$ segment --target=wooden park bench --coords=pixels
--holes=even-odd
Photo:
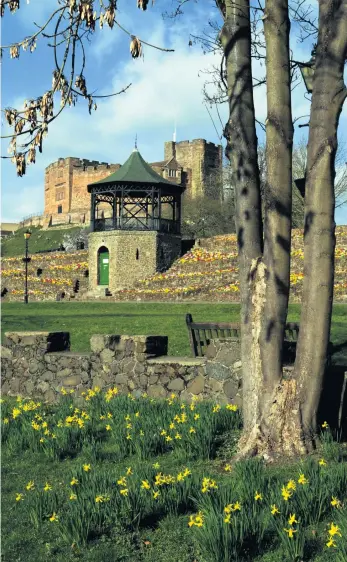
[[[186,314],[186,322],[189,334],[189,339],[192,353],[194,357],[200,356],[204,356],[205,349],[212,339],[228,338],[232,341],[240,341],[241,335],[240,324],[236,323],[214,322],[194,322],[191,314]],[[285,335],[284,342],[285,354],[290,362],[295,358],[296,344],[299,332],[299,323],[287,323],[285,329]]]

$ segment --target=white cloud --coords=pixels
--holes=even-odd
[[[177,122],[177,141],[203,137],[217,143],[217,136],[203,102],[202,88],[207,75],[198,73],[220,62],[213,54],[202,55],[200,47],[188,48],[189,23],[183,18],[179,25],[173,25],[168,30],[164,22],[157,19],[154,31],[140,29],[139,35],[152,44],[175,49],[175,53],[167,53],[144,46],[144,60],[127,59],[119,62],[118,41],[123,32],[114,29],[96,36],[97,40],[87,52],[101,64],[103,57],[115,53],[115,66],[104,65],[106,78],[101,82],[100,94],[118,91],[131,82],[133,86],[124,94],[98,101],[98,109],[89,116],[86,101],[80,100],[76,107],[65,110],[50,127],[49,134],[44,144],[44,153],[37,155],[37,164],[30,166],[25,178],[15,178],[15,167],[7,162],[3,166],[3,197],[4,221],[20,220],[23,216],[43,209],[44,187],[44,167],[61,157],[74,156],[112,162],[123,163],[133,148],[135,134],[138,133],[139,149],[148,161],[162,160],[163,156],[163,141],[171,139],[176,118]],[[304,99],[304,86],[300,85],[293,91],[293,117],[309,113],[310,103]],[[266,118],[266,91],[264,86],[255,89],[254,98],[257,118],[264,122]],[[255,66],[256,76],[263,76],[265,67]],[[227,120],[227,105],[220,110],[223,122]],[[347,118],[347,103],[340,120]],[[219,131],[221,127],[214,111],[216,125]],[[307,129],[299,129],[300,133],[307,133]],[[298,56],[299,60],[305,60],[305,56]],[[122,41],[128,42],[124,35]]]

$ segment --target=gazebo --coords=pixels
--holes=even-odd
[[[128,159],[121,168],[109,176],[103,179],[88,185],[88,191],[91,195],[91,231],[96,232],[112,230],[124,230],[143,231],[148,230],[176,234],[180,234],[181,208],[181,198],[184,187],[171,182],[157,174],[145,161],[136,147]],[[98,218],[98,207],[99,203],[109,203],[112,209],[112,216],[108,218]]]
[[[144,161],[136,146],[131,155],[120,169],[103,179],[88,185],[88,191],[91,195],[91,232],[89,236],[89,283],[90,295],[112,294],[113,291],[123,288],[130,288],[137,280],[146,278],[159,271],[165,271],[181,254],[181,199],[184,187],[169,181],[158,174]],[[99,216],[99,206],[105,207],[105,203],[111,206],[108,216]]]

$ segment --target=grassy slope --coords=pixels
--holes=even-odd
[[[29,241],[29,252],[32,253],[51,250],[52,249],[57,249],[63,242],[63,237],[68,234],[81,230],[81,227],[73,227],[65,229],[50,229],[44,230],[40,227],[29,227],[32,234]],[[16,231],[14,235],[4,240],[1,244],[3,257],[11,257],[21,255],[23,255],[25,250],[25,243],[23,234],[28,228],[21,228]]]
[[[114,334],[143,335],[143,334],[164,335],[169,336],[169,355],[190,355],[188,336],[185,320],[186,313],[190,312],[195,320],[237,322],[239,318],[239,305],[235,304],[175,303],[92,303],[88,302],[64,303],[30,303],[26,306],[22,303],[2,304],[2,334],[6,331],[58,331],[62,330],[71,332],[71,348],[75,351],[88,351],[90,336],[97,333]],[[334,305],[331,341],[340,348],[335,355],[335,361],[347,363],[347,305]],[[300,305],[290,305],[288,321],[299,321]]]

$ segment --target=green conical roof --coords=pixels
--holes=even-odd
[[[115,172],[105,178],[88,185],[88,192],[90,187],[97,185],[115,183],[121,183],[125,182],[133,184],[164,184],[169,185],[172,187],[178,187],[177,185],[165,179],[154,171],[143,158],[136,148],[134,149],[127,161]]]

